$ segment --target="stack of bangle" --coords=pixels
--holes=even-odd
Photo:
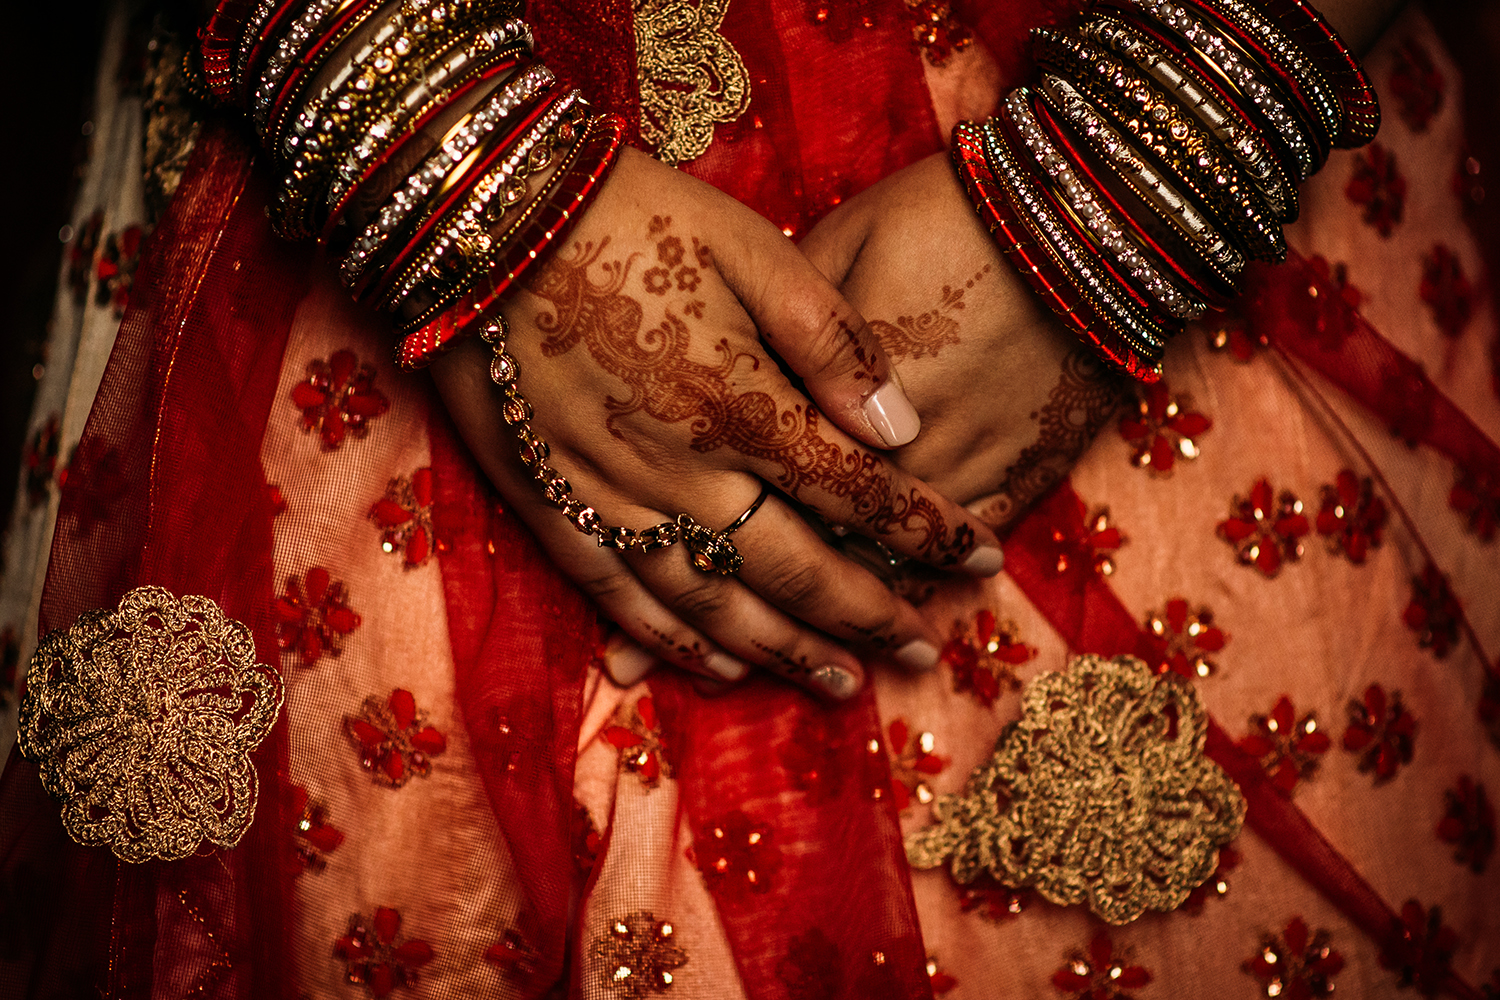
[[[338,262],[340,276],[356,297],[405,316],[396,356],[404,368],[419,368],[469,332],[477,332],[479,315],[569,229],[607,175],[619,151],[625,125],[615,116],[593,116],[578,93],[560,88],[552,73],[532,58],[532,37],[526,25],[510,15],[516,0],[222,0],[199,38],[204,81],[217,99],[245,107],[281,178],[268,212],[278,232],[291,238],[320,237]],[[393,176],[395,163],[409,171]]]
[[[1010,260],[1055,313],[1105,360],[1145,382],[1157,380],[1165,343],[1189,321],[1233,298],[1246,260],[1280,261],[1287,253],[1281,227],[1299,212],[1295,186],[1322,166],[1332,148],[1352,148],[1372,139],[1379,125],[1379,106],[1366,78],[1339,38],[1305,0],[1273,0],[1262,7],[1248,0],[1104,0],[1070,33],[1033,30],[1033,48],[1041,73],[1036,85],[1013,91],[987,123],[961,122],[954,134],[953,159],[977,210]]]

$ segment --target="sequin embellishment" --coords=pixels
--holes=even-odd
[[[591,950],[599,979],[606,995],[624,1000],[643,1000],[650,995],[668,993],[675,980],[675,971],[689,962],[686,952],[675,944],[675,929],[670,921],[659,920],[650,912],[638,911],[612,921],[594,941]]]
[[[19,744],[23,755],[38,763],[44,788],[63,803],[62,821],[70,836],[84,846],[107,846],[123,861],[172,860],[194,854],[203,841],[226,848],[236,845],[253,821],[258,781],[249,756],[269,733],[284,700],[280,675],[257,662],[254,641],[247,626],[228,618],[210,598],[192,595],[177,598],[164,588],[147,586],[127,592],[116,608],[86,612],[69,628],[48,634],[31,660],[20,716]]]
[[[940,796],[933,807],[938,823],[907,837],[907,856],[913,867],[929,870],[951,859],[953,879],[965,884],[985,870],[1008,886],[1033,886],[1044,899],[1064,905],[1086,902],[1094,913],[1113,924],[1129,923],[1147,910],[1168,911],[1177,908],[1216,868],[1219,848],[1239,833],[1245,814],[1245,801],[1227,775],[1203,753],[1208,718],[1196,691],[1173,674],[1155,678],[1145,664],[1132,657],[1103,658],[1091,655],[1075,658],[1067,673],[1047,672],[1032,680],[1023,693],[1024,717],[1005,729],[991,758],[972,773],[963,796]]]

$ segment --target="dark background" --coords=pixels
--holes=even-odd
[[[90,116],[104,12],[103,0],[46,0],[7,14],[6,51],[0,61],[0,93],[7,94],[4,128],[9,138],[0,154],[0,530],[9,523],[19,469],[19,462],[36,383],[35,367],[46,363],[44,347],[63,247],[57,233],[67,223],[88,148],[83,126]]]

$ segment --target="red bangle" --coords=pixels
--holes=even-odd
[[[419,370],[470,334],[478,331],[479,321],[515,283],[558,242],[568,234],[612,170],[622,146],[626,126],[623,117],[611,114],[595,118],[579,141],[584,144],[576,169],[560,182],[549,201],[498,258],[486,277],[456,304],[434,320],[398,341],[395,358],[397,365],[406,370]]]
[[[385,0],[352,0],[331,23],[325,32],[300,54],[284,79],[266,119],[267,125],[263,141],[265,148],[275,156],[279,156],[290,109],[305,82],[316,77],[324,62],[369,16],[377,12]]]
[[[259,80],[263,65],[275,47],[275,40],[289,28],[288,21],[293,21],[305,4],[305,0],[286,0],[262,25],[259,36],[253,40],[244,40],[250,47],[243,72],[243,78],[238,81],[242,108],[252,108],[255,82]]]
[[[1378,98],[1366,74],[1340,37],[1319,13],[1303,0],[1259,0],[1284,31],[1314,59],[1328,76],[1344,109],[1344,130],[1334,141],[1337,148],[1355,148],[1373,140],[1378,133],[1381,117]]]
[[[229,103],[234,97],[234,72],[236,53],[253,0],[220,0],[207,22],[198,32],[200,64],[205,82],[213,96],[221,102]]]
[[[1041,248],[1011,210],[1007,196],[992,173],[985,155],[980,125],[964,121],[955,128],[951,154],[972,203],[999,246],[1024,279],[1055,314],[1102,357],[1142,382],[1151,383],[1160,379],[1160,368],[1144,359],[1121,340]]]

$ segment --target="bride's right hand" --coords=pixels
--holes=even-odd
[[[504,397],[488,379],[489,352],[476,341],[439,360],[432,371],[449,410],[476,459],[564,571],[645,649],[671,663],[717,678],[736,679],[750,666],[765,667],[829,697],[848,697],[863,683],[859,656],[845,646],[879,650],[910,669],[933,666],[944,637],[867,571],[827,546],[786,498],[823,518],[932,565],[988,575],[1000,569],[999,543],[983,523],[869,447],[905,444],[918,424],[883,353],[861,318],[771,223],[709,186],[628,150],[565,247],[504,304],[521,390],[535,407],[532,428],[551,447],[550,463],[606,524],[641,529],[689,514],[698,524],[721,530],[746,510],[768,483],[767,503],[731,538],[745,560],[735,577],[700,572],[681,544],[650,552],[601,549],[544,500],[516,457],[516,441],[500,416]],[[816,408],[779,366],[767,345],[804,385]]]

